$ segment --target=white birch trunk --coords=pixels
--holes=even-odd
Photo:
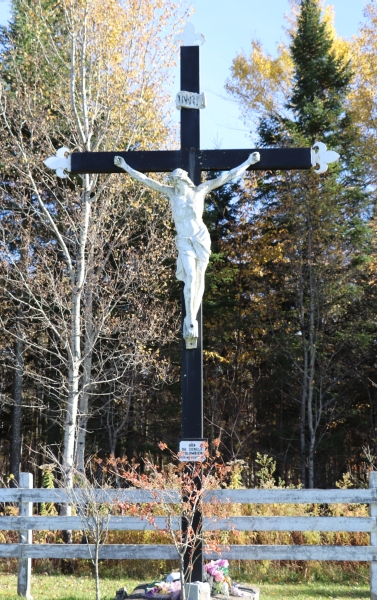
[[[80,369],[82,357],[81,353],[82,327],[81,302],[86,274],[86,248],[90,218],[90,200],[91,184],[89,174],[84,174],[83,181],[82,207],[83,205],[82,221],[78,243],[77,271],[72,294],[72,305],[71,332],[68,383],[69,390],[64,433],[63,468],[66,475],[66,486],[71,489],[73,481],[72,471],[75,465],[75,452],[77,448],[77,421],[79,397],[79,385]],[[85,13],[83,32],[83,39],[81,47],[81,62],[80,66],[81,88],[79,96],[82,113],[83,123],[81,123],[77,106],[76,91],[76,72],[77,68],[76,59],[76,34],[72,32],[70,83],[70,93],[71,105],[79,136],[86,150],[90,151],[90,140],[91,134],[89,129],[87,100],[85,63],[86,57],[86,29],[87,9]]]
[[[85,294],[85,339],[83,365],[82,380],[82,391],[80,396],[77,441],[77,470],[84,474],[85,468],[85,449],[87,426],[89,414],[89,400],[92,371],[92,363],[94,339],[93,316],[93,299],[92,290],[90,287]]]
[[[85,253],[90,217],[90,196],[89,175],[84,175],[83,216],[79,240],[79,247],[76,276],[72,293],[71,320],[71,332],[68,367],[68,394],[64,433],[63,458],[63,467],[65,479],[65,486],[70,490],[73,486],[73,472],[75,465],[77,421],[79,397],[80,393],[80,368],[82,359],[81,352],[82,328],[81,302],[86,271]],[[71,506],[62,506],[61,514],[65,516],[71,516]],[[71,532],[67,531],[66,541],[71,542]]]

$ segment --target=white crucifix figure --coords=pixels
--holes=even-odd
[[[209,232],[203,221],[204,202],[206,194],[215,189],[242,175],[246,169],[260,160],[260,152],[253,152],[244,163],[228,172],[224,172],[218,177],[195,186],[189,177],[187,172],[182,169],[175,169],[167,179],[168,184],[162,184],[133,169],[119,155],[114,158],[115,165],[121,168],[141,183],[159,192],[169,199],[177,234],[175,238],[175,242],[178,252],[176,276],[179,280],[184,282],[184,294],[186,313],[183,325],[183,335],[187,347],[195,347],[198,336],[198,328],[197,315],[203,296],[205,284],[205,273],[211,252],[211,244]]]

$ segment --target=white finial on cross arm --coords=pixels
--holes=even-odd
[[[66,172],[70,172],[71,166],[71,161],[69,149],[65,147],[60,147],[57,151],[55,156],[47,158],[43,163],[49,168],[56,171],[56,175],[61,178],[69,177]]]
[[[327,150],[326,144],[322,142],[318,142],[313,145],[312,150],[312,166],[318,165],[319,169],[315,169],[315,173],[319,174],[324,173],[328,170],[328,164],[329,164],[338,160],[340,156],[336,151]]]
[[[175,36],[174,41],[177,42],[181,42],[181,45],[186,46],[201,45],[205,43],[205,38],[203,34],[197,33],[194,25],[190,22],[188,22],[181,33]]]

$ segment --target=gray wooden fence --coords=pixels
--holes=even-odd
[[[370,517],[252,517],[205,518],[203,524],[204,530],[275,531],[325,531],[366,532],[370,534],[370,546],[294,545],[231,545],[222,549],[221,558],[245,560],[314,560],[337,561],[361,561],[370,563],[370,594],[372,600],[377,600],[377,472],[371,472],[368,489],[348,490],[255,489],[243,490],[214,490],[203,501],[208,503],[255,504],[334,504],[370,504]],[[79,517],[33,516],[33,503],[49,502],[68,503],[72,500],[63,490],[33,489],[31,473],[21,473],[19,482],[21,487],[14,489],[0,489],[0,503],[19,503],[19,516],[0,516],[0,530],[19,530],[19,544],[0,544],[0,558],[11,557],[19,560],[18,595],[30,598],[31,558],[90,558],[93,549],[84,544],[32,544],[32,530],[83,530],[83,520]],[[100,550],[100,559],[178,559],[174,545],[159,544],[106,544]],[[133,503],[158,502],[156,495],[141,490],[128,489],[124,490],[94,490],[90,492],[99,502],[113,499],[119,502]],[[109,518],[108,530],[146,531],[165,527],[165,518],[156,518],[155,526],[138,517],[114,516]],[[83,499],[88,499],[85,491],[75,490],[77,499],[82,493]],[[219,558],[213,554],[205,554],[205,558]],[[169,493],[170,501],[175,500]]]

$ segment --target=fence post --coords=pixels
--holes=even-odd
[[[32,600],[31,591],[31,558],[22,557],[18,559],[18,584],[17,593],[28,600]],[[22,488],[33,489],[33,475],[30,473],[19,473],[19,487]],[[19,504],[19,516],[32,516],[32,503],[23,501],[21,491],[21,500]],[[32,544],[32,530],[20,529],[19,534],[19,542],[21,545],[26,544]]]
[[[377,600],[377,561],[372,561],[370,564],[370,594],[371,600]],[[377,488],[377,471],[371,471],[369,475],[369,488]],[[377,502],[370,502],[370,517],[377,517]],[[377,546],[377,533],[373,531],[370,535],[370,546]]]

